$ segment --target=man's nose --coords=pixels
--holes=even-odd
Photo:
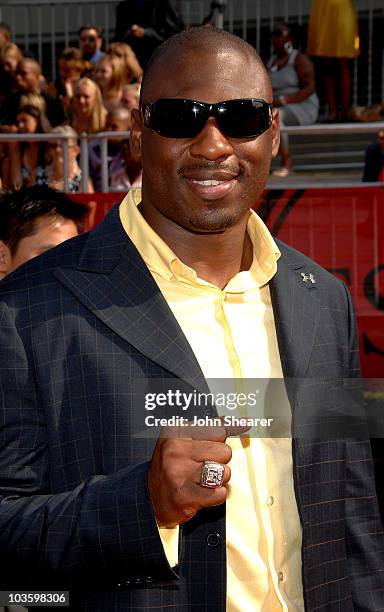
[[[190,147],[190,152],[192,156],[211,160],[215,160],[228,157],[233,154],[233,148],[231,143],[221,131],[214,117],[210,117],[202,130],[194,139]]]

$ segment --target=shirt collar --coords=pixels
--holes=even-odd
[[[148,224],[138,209],[138,205],[141,201],[141,189],[131,189],[120,205],[120,218],[124,229],[138,250],[150,270],[169,280],[176,279],[190,284],[209,285],[211,284],[199,278],[194,270],[182,262],[171,249]],[[263,222],[254,211],[250,209],[250,214],[247,226],[247,230],[253,246],[253,260],[249,270],[240,272],[233,277],[226,286],[225,291],[232,293],[241,293],[247,290],[262,286],[269,282],[276,272],[277,268],[277,261],[280,256],[280,252],[271,234]]]

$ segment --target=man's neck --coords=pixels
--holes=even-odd
[[[253,256],[253,246],[246,230],[248,217],[244,218],[234,226],[217,233],[197,233],[189,231],[170,220],[164,218],[162,223],[154,223],[140,205],[140,210],[146,220],[183,263],[195,270],[198,277],[218,287],[223,289],[238,272],[248,270],[252,264]]]

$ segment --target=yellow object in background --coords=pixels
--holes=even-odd
[[[345,58],[356,58],[360,53],[360,43],[358,31],[358,19],[353,0],[312,0],[312,4],[308,30],[308,39],[306,53],[311,56]]]

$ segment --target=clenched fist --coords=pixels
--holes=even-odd
[[[219,505],[225,502],[227,492],[226,485],[230,479],[231,473],[228,463],[231,458],[232,452],[230,446],[226,442],[227,437],[243,433],[250,428],[244,427],[207,427],[184,426],[163,428],[154,450],[149,471],[149,490],[155,513],[158,527],[174,527],[191,519],[201,508]],[[214,461],[224,465],[223,487],[207,488],[200,485],[201,473],[204,461]]]

